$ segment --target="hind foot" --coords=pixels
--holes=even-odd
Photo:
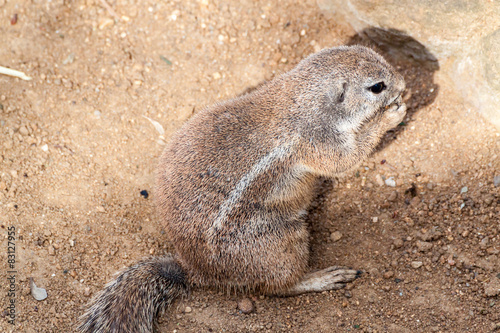
[[[282,296],[292,296],[312,292],[317,292],[340,289],[344,287],[346,283],[354,280],[360,276],[362,272],[358,270],[347,269],[341,267],[334,266],[304,275],[303,279],[291,288],[281,293]]]

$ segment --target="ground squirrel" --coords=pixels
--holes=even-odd
[[[333,267],[307,274],[309,246],[305,216],[320,176],[333,177],[351,169],[371,153],[384,133],[402,121],[406,108],[401,96],[405,88],[404,78],[379,55],[370,49],[360,46],[342,47],[323,50],[306,58],[293,69],[247,94],[215,105],[200,112],[190,119],[171,140],[161,156],[157,179],[157,204],[163,225],[176,250],[176,255],[144,260],[124,270],[99,293],[95,296],[89,310],[82,316],[81,332],[152,332],[156,315],[170,304],[176,297],[186,294],[189,285],[235,289],[277,295],[294,295],[307,292],[337,289],[358,276],[356,270]]]

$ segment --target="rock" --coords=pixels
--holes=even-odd
[[[386,185],[392,187],[396,187],[396,182],[393,177],[390,177],[386,179],[385,182]]]
[[[388,271],[383,274],[384,279],[390,279],[394,276],[394,272],[392,271]]]
[[[397,201],[396,200],[398,196],[398,192],[396,191],[392,191],[387,200],[391,202]]]
[[[380,174],[377,174],[375,177],[375,179],[376,183],[380,186],[383,186],[385,183]]]
[[[48,248],[48,254],[52,256],[56,255],[55,254],[55,250],[54,246],[50,245]]]
[[[359,34],[373,41],[396,57],[411,59],[444,72],[450,77],[459,94],[482,113],[485,118],[500,128],[500,80],[500,15],[500,1],[479,1],[465,2],[461,0],[445,0],[441,1],[425,0],[414,2],[410,0],[394,1],[381,0],[374,3],[363,0],[318,0],[318,4],[322,10],[344,18],[354,29]]]
[[[248,298],[244,298],[238,302],[238,308],[242,313],[247,314],[248,314],[254,311],[254,307],[252,301]]]
[[[416,235],[417,237],[423,241],[427,242],[428,241],[433,241],[438,239],[442,237],[442,232],[438,231],[437,228],[433,227],[432,229],[428,230],[422,230],[422,232],[418,232]]]
[[[495,187],[499,187],[500,185],[500,175],[496,175],[495,177],[494,175],[493,183]]]
[[[330,236],[333,241],[336,242],[342,238],[342,234],[338,231],[334,231],[336,232],[333,232]]]
[[[188,306],[186,306],[184,312],[187,313],[191,313],[192,312],[192,308]]]
[[[426,252],[430,250],[432,248],[433,244],[429,242],[417,240],[416,243],[417,249],[421,252]]]
[[[30,278],[30,286],[31,294],[36,300],[41,301],[47,298],[47,293],[45,289],[37,287],[35,283],[34,282],[33,278]]]
[[[89,297],[91,295],[90,290],[89,286],[88,288],[87,286],[84,290],[83,294],[85,297]]]
[[[398,238],[394,240],[394,247],[397,248],[401,248],[404,244],[403,240]]]
[[[466,186],[462,187],[460,192],[461,194],[466,193],[468,192],[468,188],[469,187]]]
[[[496,277],[493,277],[490,282],[486,283],[484,287],[485,295],[485,296],[490,297],[496,297],[494,296],[500,295],[500,279]]]
[[[411,264],[412,267],[416,269],[420,268],[423,264],[421,261],[412,261]]]
[[[41,146],[42,151],[47,152],[48,150],[48,146],[49,145],[45,144]]]

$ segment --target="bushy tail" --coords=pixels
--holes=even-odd
[[[141,261],[123,271],[101,291],[94,297],[88,310],[81,318],[80,331],[84,333],[137,333],[152,333],[155,322],[156,316],[170,305],[176,298],[187,294],[188,288],[186,275],[180,266],[171,255],[164,257],[157,257]]]

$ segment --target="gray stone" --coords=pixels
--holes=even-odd
[[[30,290],[32,295],[36,300],[41,301],[47,298],[47,293],[45,289],[43,288],[37,287],[35,283],[34,282],[33,278],[30,278]]]
[[[496,187],[500,186],[500,175],[496,175],[495,177],[494,175],[494,179],[493,182],[495,187]]]
[[[442,80],[446,81],[447,76],[454,84],[456,89],[466,102],[478,109],[488,121],[500,128],[500,35],[500,1],[462,0],[444,0],[440,1],[428,0],[417,1],[405,0],[398,1],[388,0],[367,1],[363,0],[316,0],[321,9],[347,21],[357,33],[372,40],[380,46],[387,46],[389,53],[412,58],[440,69],[445,75]]]

